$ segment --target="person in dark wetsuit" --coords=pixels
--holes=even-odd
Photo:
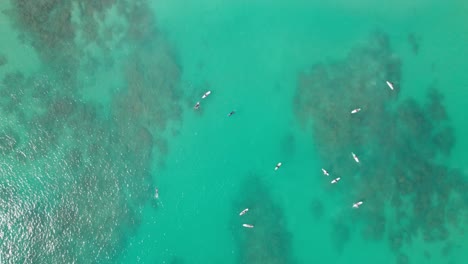
[[[200,102],[199,103],[198,101],[194,107],[195,110],[198,110],[200,106]]]
[[[228,117],[233,116],[231,115],[235,114],[235,111],[234,110],[232,111],[228,114]]]

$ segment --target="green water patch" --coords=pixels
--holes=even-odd
[[[151,161],[156,158],[163,161],[168,150],[165,135],[171,124],[180,122],[181,110],[179,105],[180,95],[178,91],[179,68],[168,44],[162,35],[157,33],[152,12],[145,1],[61,1],[46,0],[36,4],[15,0],[6,12],[12,20],[12,24],[23,44],[34,48],[40,59],[36,73],[26,73],[19,69],[2,74],[0,89],[1,99],[0,152],[3,162],[0,167],[3,176],[0,180],[2,212],[1,238],[5,242],[0,245],[3,259],[8,262],[35,263],[110,263],[115,262],[141,223],[143,207],[155,198]]]
[[[238,210],[249,203],[249,211],[243,216],[234,215],[232,230],[235,238],[238,249],[237,263],[294,263],[294,257],[292,253],[291,239],[291,235],[286,227],[285,217],[282,209],[274,200],[270,193],[269,189],[262,177],[254,174],[250,174],[245,179],[240,188],[242,198],[234,202],[234,209]],[[248,228],[241,226],[245,224],[253,225],[253,228]]]
[[[466,221],[464,201],[468,198],[466,192],[467,182],[461,171],[444,165],[449,159],[451,150],[455,143],[454,132],[443,103],[443,97],[436,84],[428,87],[426,100],[420,102],[412,98],[400,98],[400,91],[405,88],[401,81],[401,59],[392,52],[389,39],[385,34],[377,32],[364,44],[351,50],[345,59],[317,64],[299,74],[295,108],[296,115],[303,127],[311,127],[321,159],[333,165],[333,169],[345,178],[349,192],[342,197],[343,202],[351,204],[356,201],[364,199],[364,205],[360,212],[352,216],[355,227],[359,225],[364,239],[377,241],[386,240],[390,248],[395,254],[397,263],[409,263],[412,257],[405,255],[405,248],[413,246],[413,240],[421,233],[425,243],[446,241],[462,230],[455,219]],[[338,221],[339,225],[330,236],[340,237],[338,246],[343,248],[348,233],[342,223]],[[352,151],[360,157],[360,163],[355,163],[351,156]],[[360,112],[352,114],[351,110],[361,108]],[[389,88],[387,81],[392,82],[394,90]],[[320,205],[317,201],[313,201],[316,207]]]

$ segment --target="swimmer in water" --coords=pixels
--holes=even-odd
[[[275,171],[279,169],[281,167],[282,163],[280,162],[276,165],[275,170]]]
[[[336,178],[331,181],[331,184],[334,184],[338,182],[338,180],[339,182],[341,178],[339,177]]]
[[[353,153],[351,153],[354,160],[358,163],[360,162],[358,157],[357,157],[355,153],[351,152]]]
[[[207,91],[202,97],[202,99],[204,99],[210,95],[211,93],[211,91]]]
[[[255,226],[248,224],[243,224],[243,227],[248,228],[252,228]]]
[[[238,214],[241,216],[248,212],[250,210],[247,208],[243,210]]]
[[[232,111],[228,114],[228,117],[233,116],[231,115],[235,114],[235,111],[234,110]]]
[[[354,203],[352,207],[357,209],[358,208],[363,204],[363,201],[358,201],[360,202]]]
[[[164,207],[163,203],[159,198],[159,192],[158,188],[155,188],[155,192],[154,197],[156,201],[156,205],[158,206],[161,205],[159,206]]]
[[[322,168],[322,171],[325,176],[329,176],[329,174],[326,170]]]
[[[198,110],[200,106],[200,102],[199,103],[198,101],[194,107],[195,110]]]
[[[352,109],[351,114],[359,113],[357,112],[361,111],[361,108],[357,108],[353,110]]]
[[[386,83],[392,91],[393,89],[394,91],[394,87],[393,84],[388,81],[386,81]]]

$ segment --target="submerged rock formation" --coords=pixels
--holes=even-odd
[[[401,62],[392,52],[388,38],[385,34],[375,33],[368,43],[352,50],[345,59],[316,65],[300,74],[295,100],[295,113],[303,127],[311,126],[317,150],[323,162],[333,165],[335,175],[345,175],[348,193],[343,195],[343,202],[348,203],[362,197],[367,198],[362,217],[353,216],[353,220],[362,222],[365,229],[362,233],[366,239],[387,239],[390,247],[397,254],[400,263],[407,263],[407,257],[399,252],[402,244],[409,243],[420,231],[426,241],[441,241],[449,238],[449,225],[456,230],[457,226],[451,219],[459,219],[467,223],[466,204],[468,200],[466,179],[459,170],[450,168],[442,163],[448,159],[455,141],[453,130],[444,108],[441,93],[433,86],[429,88],[426,102],[422,104],[411,98],[399,98],[399,91],[405,87],[401,85]],[[362,161],[359,167],[351,160],[350,151],[357,153]],[[394,91],[387,86],[386,81],[393,82]],[[363,110],[355,114],[349,112],[358,107]]]

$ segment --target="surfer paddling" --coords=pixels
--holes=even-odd
[[[197,102],[194,107],[195,110],[198,110],[200,106],[200,102]]]
[[[358,208],[363,204],[363,201],[358,201],[360,202],[354,203],[352,207],[357,209]]]
[[[250,210],[247,208],[243,210],[238,214],[241,216],[248,212]]]
[[[253,228],[254,226],[250,224],[243,224],[243,227],[248,228]]]
[[[327,172],[326,170],[322,168],[322,171],[325,176],[329,176],[328,170]]]
[[[207,91],[207,92],[203,94],[202,99],[204,99],[210,95],[211,93],[211,91]]]
[[[355,153],[351,152],[353,153],[351,153],[353,158],[356,162],[357,163],[361,162],[360,161],[358,157],[357,157]]]
[[[282,163],[280,162],[276,165],[275,170],[275,171],[279,169],[282,165]]]
[[[233,116],[231,115],[235,114],[235,111],[234,110],[232,111],[228,114],[228,117]]]
[[[339,177],[336,178],[331,181],[331,184],[334,184],[338,182],[338,180],[339,182],[341,178]]]
[[[159,192],[158,188],[155,188],[155,192],[154,196],[156,205],[158,206],[161,205],[159,206],[164,207],[163,203],[162,202],[159,198]]]
[[[392,91],[393,89],[394,91],[394,87],[392,83],[388,81],[386,81],[386,83]]]
[[[355,108],[357,109],[353,109],[351,112],[351,114],[353,114],[357,113],[361,111],[361,108]]]

